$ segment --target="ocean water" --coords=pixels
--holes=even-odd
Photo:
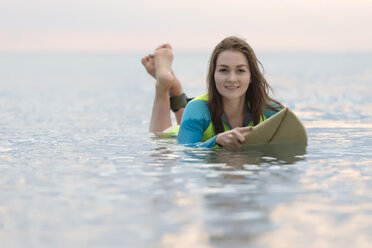
[[[259,146],[249,149],[215,149],[186,148],[176,144],[175,139],[163,139],[147,133],[154,91],[154,82],[145,72],[140,63],[141,54],[0,54],[0,247],[206,247],[277,247],[371,247],[372,241],[372,93],[372,54],[298,53],[257,53],[265,68],[265,75],[276,92],[273,96],[297,114],[307,128],[309,140],[307,146]],[[174,67],[189,97],[204,93],[208,54],[175,53]]]

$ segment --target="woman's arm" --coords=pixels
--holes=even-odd
[[[210,148],[216,146],[216,141],[215,143],[216,135],[210,139],[206,141],[202,142],[202,138],[205,131],[208,127],[210,123],[211,119],[209,110],[208,106],[205,101],[201,100],[195,100],[188,103],[184,111],[178,135],[178,143],[188,145],[200,147],[206,147]]]

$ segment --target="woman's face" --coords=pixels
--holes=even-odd
[[[230,100],[239,99],[244,100],[245,94],[248,88],[250,83],[251,75],[249,68],[248,61],[246,57],[242,52],[234,50],[227,50],[220,53],[217,59],[216,64],[216,68],[214,73],[214,77],[216,85],[217,90],[222,96],[224,100]]]

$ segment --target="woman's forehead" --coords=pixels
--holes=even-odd
[[[246,57],[242,52],[234,50],[224,50],[226,51],[222,51],[219,55],[216,62],[217,66],[220,65],[225,65],[244,66],[242,65],[248,66],[248,61]]]

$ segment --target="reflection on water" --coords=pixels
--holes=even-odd
[[[240,247],[245,244],[251,244],[263,233],[273,230],[273,226],[270,220],[270,213],[272,206],[289,201],[296,192],[295,187],[298,174],[297,169],[291,166],[297,162],[305,161],[306,144],[302,143],[293,144],[266,145],[252,146],[239,149],[207,149],[185,148],[168,139],[162,140],[157,139],[159,146],[154,149],[151,155],[155,161],[164,160],[163,166],[170,166],[165,162],[172,158],[174,180],[182,184],[183,190],[171,197],[168,192],[181,187],[173,185],[164,190],[164,195],[159,195],[156,201],[158,205],[166,197],[168,204],[166,210],[172,209],[167,214],[172,215],[172,220],[184,223],[179,231],[169,230],[161,235],[160,244],[165,247]],[[182,210],[177,210],[171,205],[183,206]],[[165,142],[169,146],[163,146]],[[197,175],[197,181],[193,176]],[[183,174],[188,174],[185,178]],[[169,176],[167,180],[169,184]]]
[[[240,148],[199,149],[189,149],[184,151],[188,156],[186,161],[190,162],[190,157],[194,157],[199,162],[201,161],[208,164],[212,163],[225,164],[239,170],[244,169],[244,165],[254,164],[255,165],[266,163],[274,165],[287,164],[291,164],[305,159],[307,142],[289,142],[288,143],[284,143],[265,145],[251,145]]]

